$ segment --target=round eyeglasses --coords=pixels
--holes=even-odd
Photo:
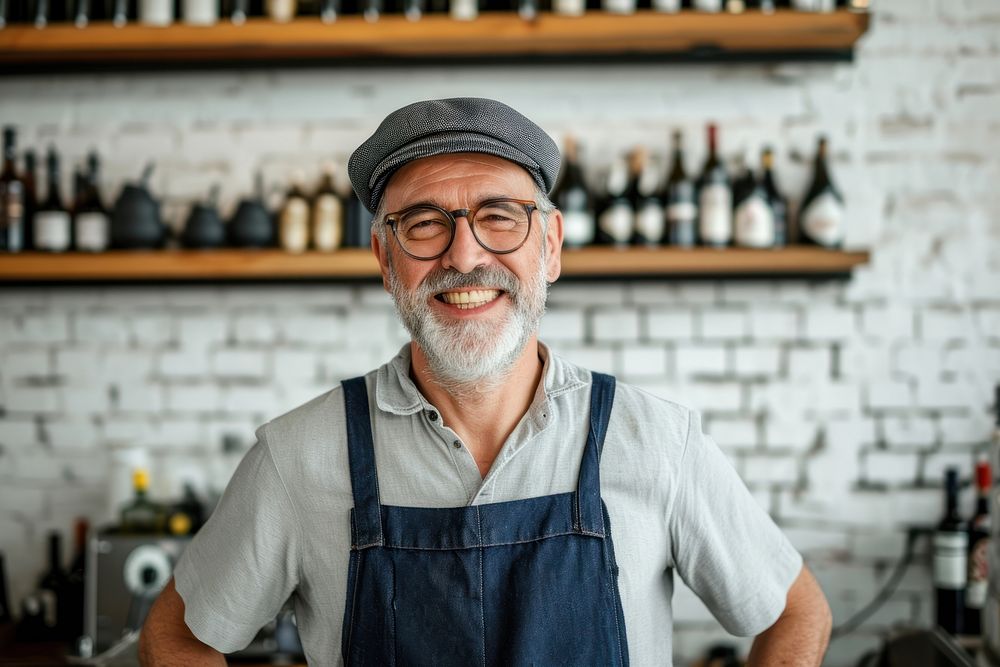
[[[496,254],[507,254],[515,251],[523,245],[529,236],[533,214],[536,207],[535,201],[504,198],[484,200],[473,208],[449,211],[436,206],[423,204],[410,207],[399,212],[387,214],[385,220],[403,251],[412,258],[422,260],[431,260],[442,256],[450,247],[454,239],[458,218],[466,217],[476,240],[484,249]]]

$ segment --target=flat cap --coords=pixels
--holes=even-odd
[[[348,161],[348,170],[355,192],[370,211],[375,211],[391,176],[401,167],[412,160],[443,154],[471,152],[489,154],[506,159],[525,168],[539,187],[547,193],[553,188],[561,160],[558,146],[540,127],[519,112],[498,101],[482,98],[454,98],[415,102],[389,114],[370,137],[355,150]]]

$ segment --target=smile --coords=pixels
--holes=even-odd
[[[446,292],[440,293],[434,297],[438,300],[448,304],[453,305],[463,310],[476,308],[484,305],[497,299],[502,292],[496,289],[484,289],[480,290]]]

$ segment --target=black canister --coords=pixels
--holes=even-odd
[[[147,183],[154,165],[148,165],[144,171],[140,182],[135,184],[126,184],[114,206],[111,222],[111,240],[113,248],[122,249],[161,249],[167,239],[167,229],[161,220],[160,203],[150,194]]]

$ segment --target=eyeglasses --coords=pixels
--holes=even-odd
[[[450,211],[431,205],[417,205],[395,213],[387,214],[385,220],[403,251],[413,259],[430,260],[443,256],[454,240],[458,217],[466,217],[476,240],[484,249],[496,254],[507,254],[515,251],[523,245],[529,236],[533,211],[537,208],[534,201],[516,199],[498,198],[483,201],[473,208]]]

